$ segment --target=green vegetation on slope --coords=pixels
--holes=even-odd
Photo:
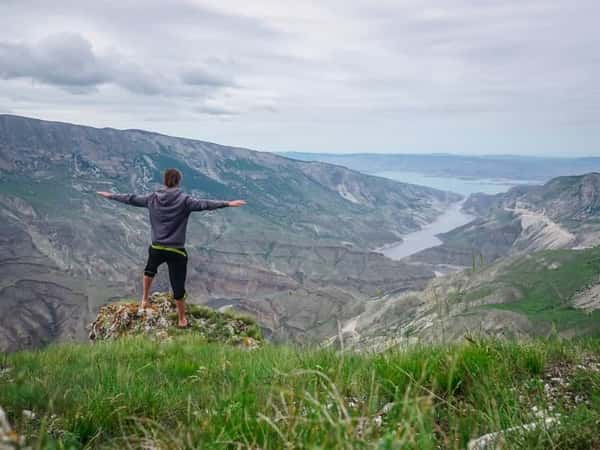
[[[523,257],[510,266],[508,270],[499,276],[497,281],[518,288],[522,295],[517,301],[511,303],[492,305],[496,308],[505,309],[524,314],[534,321],[552,323],[558,330],[578,328],[580,332],[596,335],[600,335],[600,309],[589,313],[574,308],[571,303],[573,296],[590,285],[600,282],[600,247],[581,250],[547,250]]]
[[[51,178],[39,180],[27,180],[14,176],[9,175],[0,180],[0,194],[8,196],[13,196],[21,199],[37,211],[46,214],[58,211],[64,216],[70,217],[75,214],[74,209],[80,205],[86,194],[77,191],[70,186],[58,183],[56,178]]]
[[[500,342],[478,342],[442,347],[417,347],[407,351],[368,355],[343,354],[332,351],[269,346],[250,352],[219,344],[209,344],[197,337],[181,337],[161,343],[138,337],[91,345],[71,344],[52,346],[45,349],[5,355],[0,358],[0,403],[19,432],[27,435],[30,443],[48,448],[207,448],[420,448],[464,448],[469,440],[482,434],[541,420],[535,417],[535,407],[550,414],[562,413],[558,425],[525,433],[508,434],[509,448],[590,448],[600,446],[597,428],[600,417],[600,342],[595,340],[572,342],[552,341],[523,344]],[[571,377],[567,388],[553,398],[549,398],[546,379],[558,369]],[[38,418],[30,421],[21,411],[32,410]]]

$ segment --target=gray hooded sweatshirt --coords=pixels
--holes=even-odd
[[[146,195],[124,194],[111,194],[110,199],[138,207],[145,207],[149,209],[152,243],[172,247],[184,247],[186,239],[186,230],[189,216],[192,211],[212,210],[229,206],[227,201],[216,201],[194,198],[184,193],[178,188],[162,188],[155,192]]]

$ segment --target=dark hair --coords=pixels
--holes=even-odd
[[[176,187],[178,186],[181,180],[182,176],[180,171],[176,169],[172,168],[168,169],[166,169],[164,173],[164,185],[169,188]]]

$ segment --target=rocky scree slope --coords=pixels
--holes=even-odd
[[[435,218],[457,195],[365,175],[341,167],[315,162],[301,162],[270,154],[137,130],[100,129],[0,114],[0,209],[3,275],[0,281],[0,350],[10,350],[54,341],[85,338],[84,326],[107,299],[136,294],[149,241],[147,211],[104,200],[93,193],[98,190],[142,193],[154,189],[160,182],[163,169],[174,166],[184,173],[183,188],[197,196],[220,199],[246,198],[248,207],[191,216],[187,246],[191,257],[188,272],[188,289],[198,301],[216,307],[229,305],[256,316],[267,334],[279,339],[302,340],[327,336],[336,328],[336,321],[359,313],[366,299],[384,293],[422,287],[434,272],[391,260],[369,250],[396,239]],[[168,281],[164,270],[157,279],[156,289],[168,290]]]

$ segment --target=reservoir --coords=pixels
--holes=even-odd
[[[384,171],[371,174],[374,175],[406,183],[415,184],[458,193],[466,197],[474,193],[495,194],[508,191],[512,186],[527,184],[541,184],[543,181],[535,181],[522,179],[486,178],[481,179],[461,177],[453,177],[431,176],[420,173],[400,171]]]

